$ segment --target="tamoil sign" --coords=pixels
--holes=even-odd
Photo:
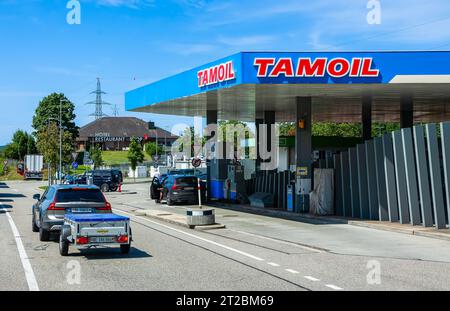
[[[198,71],[197,75],[198,81],[198,87],[202,87],[216,84],[227,81],[233,80],[236,78],[234,66],[233,61],[229,61],[224,63]]]
[[[286,77],[299,78],[303,77],[310,78],[315,78],[329,76],[333,78],[342,78],[346,77],[355,78],[375,78],[379,77],[380,73],[378,69],[374,68],[372,57],[355,57],[350,60],[340,57],[331,58],[323,57],[318,57],[314,59],[307,57],[295,59],[288,57],[276,59],[277,58],[257,58],[254,59],[254,65],[257,70],[257,78],[271,78]]]

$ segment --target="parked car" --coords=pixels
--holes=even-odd
[[[169,206],[173,205],[177,203],[198,204],[198,178],[193,175],[168,175],[166,179],[162,181],[154,178],[151,185],[151,198],[159,201],[161,190],[163,194],[162,199],[166,201]],[[202,201],[204,201],[206,196],[205,197],[206,192],[203,182],[200,186]]]
[[[32,197],[37,201],[32,208],[32,232],[39,232],[39,237],[41,241],[48,241],[50,236],[50,232],[54,231],[59,232],[64,221],[64,217],[66,213],[82,214],[87,213],[111,213],[111,205],[106,200],[100,189],[96,186],[90,185],[52,185],[47,189],[43,195],[36,194]]]
[[[98,186],[102,192],[117,191],[119,186],[123,181],[123,176],[121,170],[112,169],[110,170],[94,170],[85,172],[84,174],[75,179],[75,184],[88,184],[88,179],[92,178],[92,184]]]

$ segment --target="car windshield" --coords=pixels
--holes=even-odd
[[[197,178],[195,177],[180,177],[176,178],[176,184],[179,186],[193,186],[197,185]]]
[[[58,190],[56,197],[56,202],[62,202],[60,203],[71,202],[104,202],[105,200],[103,195],[99,189],[89,189],[73,188],[68,189],[62,189]]]

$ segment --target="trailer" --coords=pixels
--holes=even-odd
[[[25,163],[24,179],[27,180],[31,179],[42,180],[43,178],[43,155],[26,155],[25,158]]]
[[[59,244],[60,255],[67,256],[69,252],[69,246],[72,245],[79,249],[85,249],[104,246],[119,246],[122,254],[127,254],[130,250],[132,238],[132,232],[130,226],[130,220],[128,217],[112,214],[65,214],[64,223],[61,229]]]

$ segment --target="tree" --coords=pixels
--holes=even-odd
[[[23,160],[26,154],[32,154],[36,153],[36,146],[34,138],[29,134],[26,131],[18,130],[13,134],[12,142],[5,147],[5,156],[8,158],[18,160]]]
[[[59,164],[59,128],[55,122],[51,122],[47,127],[41,129],[37,134],[37,148],[39,152],[44,156],[44,161],[50,164],[55,171]],[[62,131],[62,162],[66,164],[71,162],[71,154],[73,147],[71,137],[72,137],[71,133],[67,131]]]
[[[96,144],[98,145],[95,145],[91,146],[90,151],[90,157],[94,163],[94,169],[95,169],[100,166],[103,165],[102,151],[100,145]]]
[[[145,146],[145,151],[149,156],[153,158],[154,154],[155,156],[157,152],[157,150],[159,155],[163,153],[164,152],[164,148],[160,146],[157,146],[156,142],[148,142]]]
[[[136,137],[132,137],[130,142],[128,154],[128,159],[130,162],[130,164],[132,171],[135,171],[138,164],[143,162],[145,157],[141,146]]]
[[[49,119],[58,120],[59,123],[60,109],[60,102],[62,99],[61,108],[61,114],[62,126],[63,130],[70,133],[70,138],[73,142],[78,136],[79,128],[76,126],[74,121],[76,117],[74,113],[75,105],[68,100],[62,93],[52,93],[46,97],[41,100],[36,110],[32,121],[32,125],[35,131],[34,133],[35,137],[39,131],[48,126]]]

